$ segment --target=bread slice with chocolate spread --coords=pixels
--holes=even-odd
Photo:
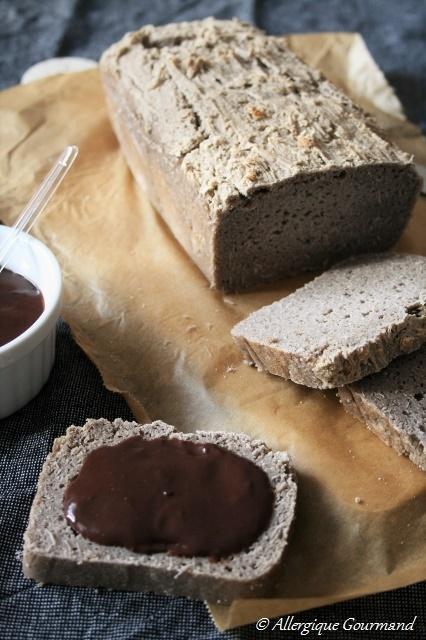
[[[251,439],[245,434],[200,431],[190,434],[178,432],[171,426],[159,421],[144,425],[118,419],[113,422],[101,419],[87,421],[84,427],[71,426],[63,436],[55,440],[52,451],[47,458],[40,476],[36,495],[31,510],[28,527],[24,537],[23,569],[26,576],[42,583],[99,587],[116,590],[147,591],[224,603],[240,598],[266,596],[273,586],[275,569],[280,565],[294,516],[296,500],[296,484],[286,453],[269,450],[263,442]],[[64,494],[68,484],[77,476],[88,454],[101,446],[118,444],[124,440],[138,435],[148,440],[161,438],[184,440],[201,444],[211,443],[251,461],[266,473],[274,494],[273,513],[268,526],[250,546],[242,551],[215,561],[203,556],[191,557],[176,556],[163,552],[147,554],[135,552],[123,547],[95,543],[73,530],[66,520],[63,508]]]

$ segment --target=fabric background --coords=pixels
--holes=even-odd
[[[39,473],[54,438],[62,434],[70,424],[83,424],[86,417],[132,418],[122,398],[104,390],[99,374],[74,342],[66,325],[60,322],[58,328],[56,365],[50,379],[38,397],[17,414],[0,422],[0,640],[43,639],[84,640],[177,639],[215,640],[221,638],[248,640],[254,638],[282,638],[283,632],[258,632],[251,626],[221,634],[214,627],[203,603],[148,594],[131,594],[52,586],[39,588],[22,576],[19,556],[24,532]],[[410,119],[426,128],[425,87],[426,67],[426,3],[418,0],[300,0],[296,1],[214,0],[204,1],[184,0],[140,1],[100,0],[45,0],[41,2],[26,0],[0,0],[0,85],[4,87],[17,83],[27,67],[47,57],[73,55],[97,58],[104,48],[124,33],[148,22],[159,24],[170,21],[199,18],[209,15],[224,18],[236,16],[255,23],[271,33],[344,30],[361,32],[374,56],[395,88]],[[342,621],[351,616],[361,621],[410,621],[416,615],[420,618],[410,638],[426,638],[426,584],[421,584],[295,615],[297,621]],[[324,638],[385,638],[387,634],[379,632],[358,633],[337,632],[320,636]],[[294,639],[302,636],[285,632],[285,637]],[[397,639],[400,635],[392,632],[391,637]]]
[[[98,58],[103,50],[125,33],[147,23],[162,24],[172,21],[198,19],[213,15],[218,18],[231,18],[235,16],[251,22],[273,34],[319,31],[356,31],[362,34],[373,55],[390,82],[396,89],[410,119],[426,128],[426,0],[42,0],[0,0],[0,40],[1,44],[0,85],[4,87],[18,82],[23,72],[32,64],[49,57],[75,55]]]

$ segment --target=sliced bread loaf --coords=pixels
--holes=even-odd
[[[377,254],[365,256],[345,262],[326,272],[285,298],[255,312],[234,327],[231,333],[238,344],[252,362],[271,373],[314,388],[330,388],[343,386],[384,368],[397,356],[416,350],[426,342],[426,257],[401,254]]]
[[[389,446],[393,447],[399,454],[404,455],[426,472],[426,347],[411,354],[397,358],[384,370],[338,390],[338,395],[348,413],[366,423],[367,427]]]
[[[243,434],[220,432],[198,432],[191,434],[176,432],[173,427],[159,421],[144,425],[116,420],[112,423],[105,420],[88,420],[84,427],[70,427],[64,436],[56,440],[41,473],[24,540],[23,568],[25,575],[39,582],[98,587],[121,590],[149,591],[225,603],[237,598],[265,595],[271,587],[275,570],[280,564],[294,515],[296,498],[296,487],[286,452],[271,452],[260,440],[253,441]],[[198,443],[213,443],[255,463],[266,473],[274,492],[274,510],[269,526],[251,546],[245,550],[217,561],[212,561],[206,557],[176,557],[163,552],[148,554],[134,552],[122,547],[97,544],[78,534],[67,524],[63,511],[63,502],[66,486],[78,473],[88,453],[103,445],[113,445],[137,434],[148,440],[159,438],[173,438]]]
[[[411,158],[386,140],[373,120],[319,73],[299,60],[287,47],[284,37],[268,36],[251,25],[236,21],[207,20],[156,26],[147,25],[110,47],[101,58],[100,69],[114,127],[133,173],[184,248],[214,286],[231,292],[313,269],[319,269],[351,255],[387,250],[397,241],[406,223],[420,183]]]

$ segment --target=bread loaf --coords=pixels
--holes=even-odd
[[[122,590],[151,591],[219,602],[228,602],[233,599],[266,595],[273,585],[274,571],[280,564],[295,511],[296,485],[289,464],[288,456],[283,452],[271,452],[261,441],[251,441],[246,435],[221,432],[199,432],[188,434],[176,432],[173,427],[158,421],[148,425],[142,425],[116,420],[112,423],[105,420],[88,420],[84,427],[70,427],[64,436],[56,440],[41,473],[24,540],[23,567],[26,576],[43,583],[88,586]],[[135,435],[151,440],[157,438],[174,438],[199,443],[213,443],[252,461],[266,472],[274,492],[274,510],[269,526],[251,546],[243,551],[213,562],[207,557],[178,557],[162,552],[150,554],[133,552],[123,547],[98,544],[78,534],[67,524],[63,510],[64,493],[68,484],[78,473],[88,453],[103,445],[113,445]]]
[[[385,140],[371,118],[316,71],[303,63],[287,49],[285,38],[269,36],[247,24],[236,21],[219,21],[211,19],[156,27],[148,26],[129,34],[103,54],[100,67],[112,121],[132,171],[176,237],[213,286],[232,292],[325,266],[350,255],[385,250],[395,243],[405,226],[420,184],[410,157]]]

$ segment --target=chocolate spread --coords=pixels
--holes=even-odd
[[[0,274],[0,347],[15,339],[32,325],[42,313],[44,309],[44,301],[41,292],[29,281],[24,277],[5,268]]]
[[[215,559],[246,549],[268,526],[273,509],[274,495],[268,478],[264,471],[250,461],[213,444],[198,444],[188,441],[161,438],[146,440],[140,436],[133,436],[113,446],[101,446],[88,454],[77,477],[70,482],[64,493],[64,511],[67,521],[76,532],[89,539],[100,544],[121,546],[138,552],[149,553],[165,551],[178,556],[206,556]]]

